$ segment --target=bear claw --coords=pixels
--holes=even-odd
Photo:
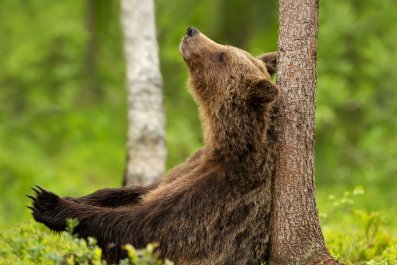
[[[38,185],[35,186],[39,189],[40,189],[41,192],[47,192],[49,191],[45,189]]]

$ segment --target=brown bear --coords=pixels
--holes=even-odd
[[[125,256],[122,245],[129,244],[141,249],[151,242],[159,242],[159,251],[162,257],[173,260],[177,264],[201,265],[206,264],[260,264],[267,259],[269,234],[269,217],[271,202],[271,177],[274,166],[272,160],[272,138],[275,134],[269,129],[271,104],[278,97],[279,88],[271,82],[270,74],[275,71],[277,57],[275,53],[256,59],[246,52],[237,48],[216,43],[191,26],[184,37],[180,46],[180,50],[189,70],[189,80],[191,91],[198,105],[204,129],[205,147],[199,151],[182,166],[178,167],[159,184],[151,187],[140,187],[102,190],[81,198],[62,198],[42,188],[36,191],[32,208],[34,220],[44,224],[54,231],[64,231],[67,218],[75,218],[80,221],[74,232],[84,238],[95,237],[103,250],[103,257],[112,264]]]
[[[174,168],[166,175],[162,179],[160,183],[155,183],[151,185],[145,186],[138,186],[118,188],[108,188],[99,190],[93,193],[79,198],[65,197],[64,199],[84,204],[95,206],[107,207],[112,208],[136,204],[142,200],[145,194],[155,189],[161,185],[165,185],[170,183],[179,177],[185,175],[194,169],[201,161],[201,155],[204,149],[201,149],[197,151],[183,163],[179,165]],[[27,197],[33,198],[29,196]]]

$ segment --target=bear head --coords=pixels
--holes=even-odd
[[[180,51],[189,69],[189,84],[191,91],[199,106],[201,117],[204,127],[204,134],[206,146],[210,146],[222,156],[229,155],[234,152],[241,153],[257,147],[259,143],[263,143],[268,122],[267,118],[269,107],[279,94],[279,88],[272,83],[270,74],[275,72],[276,67],[277,53],[264,55],[259,58],[254,57],[244,50],[231,46],[218,44],[193,27],[189,27],[180,45]]]

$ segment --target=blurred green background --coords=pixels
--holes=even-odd
[[[39,184],[62,195],[79,196],[104,187],[118,187],[121,183],[125,160],[125,146],[127,126],[125,72],[119,16],[119,2],[103,0],[69,1],[35,0],[0,0],[0,11],[0,228],[10,228],[14,223],[31,219],[29,212],[24,206],[29,202],[25,196],[33,185]],[[316,149],[316,180],[319,211],[326,211],[329,206],[328,196],[332,194],[338,196],[358,185],[363,186],[366,192],[358,203],[368,211],[380,210],[393,229],[397,227],[397,73],[397,20],[395,16],[396,0],[335,0],[321,1],[318,64]],[[202,143],[197,109],[186,89],[187,70],[178,51],[179,42],[187,27],[194,25],[214,40],[243,48],[255,55],[277,49],[278,13],[278,2],[258,0],[249,1],[225,0],[156,0],[156,11],[167,120],[168,169],[182,161]]]

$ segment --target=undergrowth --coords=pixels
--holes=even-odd
[[[0,265],[8,265],[12,264],[19,265],[37,265],[41,264],[50,265],[106,265],[106,262],[101,259],[102,250],[98,247],[94,238],[90,238],[87,240],[80,239],[69,233],[77,224],[76,220],[70,219],[68,222],[68,232],[57,234],[50,232],[47,228],[32,221],[28,223],[16,225],[13,229],[0,233]],[[173,263],[167,260],[164,261],[158,258],[156,251],[156,244],[150,244],[144,249],[138,250],[130,245],[124,246],[128,254],[128,258],[121,260],[118,265],[172,265]]]
[[[362,188],[358,187],[352,191],[346,192],[341,196],[329,196],[330,207],[326,213],[320,213],[320,218],[327,245],[331,254],[345,264],[364,265],[392,265],[397,264],[397,236],[388,230],[387,222],[381,213],[355,207],[355,201],[365,193]],[[15,225],[12,229],[0,232],[0,265],[19,264],[23,265],[44,264],[64,264],[71,265],[78,264],[107,265],[101,259],[101,250],[96,244],[95,239],[82,240],[68,233],[54,234],[42,225],[32,222]],[[149,244],[146,249],[138,250],[129,245],[125,246],[129,258],[120,261],[119,265],[169,265],[174,263],[167,261],[163,261],[158,258],[155,244]],[[70,231],[77,225],[76,220],[69,220],[68,225]]]
[[[352,264],[359,265],[363,264],[372,265],[376,264],[383,265],[397,265],[397,239],[396,234],[392,232],[385,217],[379,211],[369,211],[363,208],[356,207],[356,201],[365,194],[363,187],[357,187],[352,191],[346,191],[343,195],[338,197],[331,195],[328,197],[330,205],[327,213],[320,213],[320,219],[325,239],[329,250],[332,255],[340,261],[346,264]]]

